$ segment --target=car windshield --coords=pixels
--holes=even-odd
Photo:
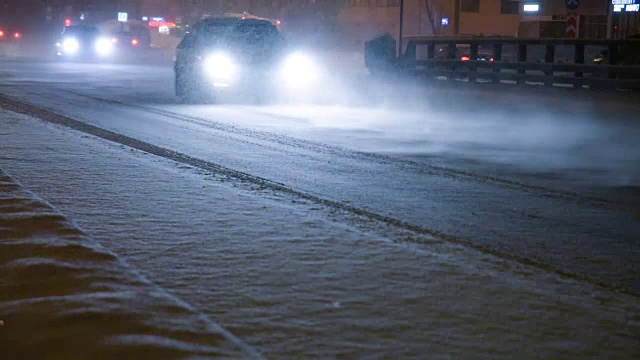
[[[73,27],[69,27],[67,28],[63,31],[63,35],[68,36],[94,36],[98,34],[98,32],[97,28],[93,27],[77,26]]]
[[[279,33],[274,25],[266,23],[256,23],[230,22],[228,23],[214,23],[204,24],[195,34],[199,39],[207,41],[210,40],[218,40],[223,39],[229,41],[237,41],[250,43],[255,42],[273,41],[279,38]]]

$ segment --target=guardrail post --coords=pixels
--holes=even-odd
[[[476,60],[477,62],[478,56],[478,47],[479,47],[478,43],[471,43],[470,46],[470,59],[468,68],[468,72],[469,82],[475,82],[477,77],[476,75],[477,69]]]
[[[451,42],[447,44],[448,48],[448,60],[457,60],[456,48],[456,44],[455,42]],[[448,68],[449,71],[456,71],[456,68],[455,63],[451,63],[451,64]],[[448,80],[450,80],[452,76],[447,76]]]
[[[553,75],[554,77],[553,65],[555,62],[555,45],[546,45],[545,52],[545,63],[548,64],[548,69],[545,70],[545,76],[547,77],[545,80],[545,86],[553,86]]]
[[[405,51],[405,53],[400,57],[404,58],[409,59],[413,61],[417,61],[417,44],[413,41],[410,40],[407,45]]]
[[[497,65],[494,64],[498,63],[502,61],[502,56],[503,48],[502,44],[494,44],[493,54],[494,62],[493,68],[492,70],[494,74],[494,75],[492,79],[492,83],[500,83],[500,75],[495,75],[495,74],[499,74],[501,72],[501,68]]]
[[[394,45],[390,47],[388,39],[374,39],[365,44],[365,60],[367,67],[372,71],[396,68],[400,71],[407,71],[415,76],[434,75],[445,75],[450,81],[464,76],[470,82],[476,82],[484,76],[490,77],[493,83],[500,83],[506,78],[514,80],[519,84],[526,84],[530,82],[542,82],[547,87],[561,84],[572,85],[576,88],[581,88],[585,85],[589,85],[593,88],[608,87],[622,87],[632,89],[640,89],[640,67],[627,65],[627,61],[621,61],[621,53],[626,46],[639,46],[640,42],[632,39],[618,40],[554,39],[523,39],[451,37],[411,37],[406,43],[405,53],[399,59],[395,57]],[[606,47],[608,51],[602,53],[602,61],[597,62],[609,65],[587,65],[588,61],[585,57],[585,51],[588,46]],[[560,50],[557,46],[570,46],[574,48],[573,62],[564,64],[556,64],[556,55]],[[528,56],[528,46],[541,46],[544,50],[544,62],[530,62]],[[479,61],[479,46],[493,46],[493,58],[491,64]],[[465,54],[465,61],[459,58],[459,44],[464,44],[471,49]],[[512,58],[510,46],[514,46],[517,52],[515,62]],[[428,53],[418,52],[417,46],[428,47]],[[483,68],[491,68],[490,72],[483,72]],[[591,72],[594,77],[587,77]],[[380,45],[374,46],[378,41]]]
[[[521,84],[525,83],[525,79],[526,71],[525,64],[527,60],[527,45],[525,44],[519,44],[518,47],[518,69],[517,71],[520,76],[518,78],[516,83]]]
[[[429,42],[428,45],[428,60],[433,60],[435,59],[436,51],[436,44],[433,42]],[[432,69],[434,68],[433,64],[431,63],[430,62],[427,66],[427,68]]]
[[[609,65],[615,65],[617,64],[618,52],[618,48],[617,44],[609,44],[608,49]],[[616,79],[617,75],[615,70],[609,70],[608,77],[611,79]]]
[[[574,64],[577,65],[582,65],[584,64],[585,54],[585,45],[583,44],[577,44],[575,45],[574,56]],[[576,71],[574,74],[575,77],[579,78],[583,77],[583,73],[580,71]],[[576,86],[574,83],[574,87],[582,87],[580,86]]]

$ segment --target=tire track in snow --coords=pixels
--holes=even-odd
[[[375,161],[382,165],[396,164],[407,167],[419,173],[446,177],[458,180],[495,185],[527,193],[535,193],[542,196],[590,206],[634,213],[636,210],[623,203],[603,198],[584,195],[571,191],[554,189],[544,186],[527,184],[522,182],[493,176],[483,175],[464,170],[430,164],[424,162],[399,158],[387,155],[355,150],[319,142],[271,132],[234,126],[213,120],[195,116],[187,115],[154,107],[136,104],[89,95],[66,89],[57,89],[81,97],[114,105],[127,107],[216,130],[257,139],[286,146],[357,160]],[[279,116],[255,111],[251,112],[268,117],[279,118]]]
[[[504,259],[513,261],[547,271],[571,279],[581,281],[609,290],[633,296],[640,297],[640,293],[617,284],[603,281],[581,274],[568,271],[533,258],[525,257],[491,248],[454,235],[411,224],[392,217],[383,215],[361,208],[337,201],[300,191],[281,183],[230,168],[162,147],[105,129],[29,104],[4,97],[0,97],[0,107],[10,111],[35,117],[47,122],[63,126],[119,144],[170,160],[192,166],[212,173],[229,177],[240,181],[294,196],[330,208],[346,212],[418,234],[431,236],[435,238],[472,249]]]

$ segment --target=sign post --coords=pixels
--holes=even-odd
[[[572,10],[576,10],[579,8],[580,4],[580,0],[566,0],[566,5],[567,9]]]
[[[569,38],[577,38],[578,36],[578,15],[575,13],[569,13],[567,17],[566,32],[566,37]]]
[[[640,12],[640,0],[611,0],[611,4],[613,8],[613,13],[625,13],[630,12],[635,13]]]
[[[124,12],[118,12],[118,20],[120,24],[120,31],[123,32],[124,30],[125,24],[128,20],[128,13]]]
[[[567,13],[566,36],[568,38],[577,38],[579,34],[579,19],[577,11],[580,5],[580,0],[566,0]]]

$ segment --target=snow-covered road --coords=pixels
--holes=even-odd
[[[171,68],[119,65],[26,63],[0,64],[1,96],[0,167],[79,224],[88,234],[142,272],[147,278],[215,320],[268,357],[398,356],[487,357],[523,358],[589,355],[614,358],[638,349],[638,294],[640,290],[638,195],[640,156],[637,124],[630,123],[634,108],[625,101],[592,105],[587,98],[571,95],[571,106],[552,96],[538,96],[532,106],[525,94],[471,93],[452,89],[399,98],[387,96],[385,104],[372,104],[361,88],[334,85],[336,97],[321,105],[180,105],[173,98]],[[630,295],[609,292],[617,287]],[[598,116],[611,113],[606,123]]]

